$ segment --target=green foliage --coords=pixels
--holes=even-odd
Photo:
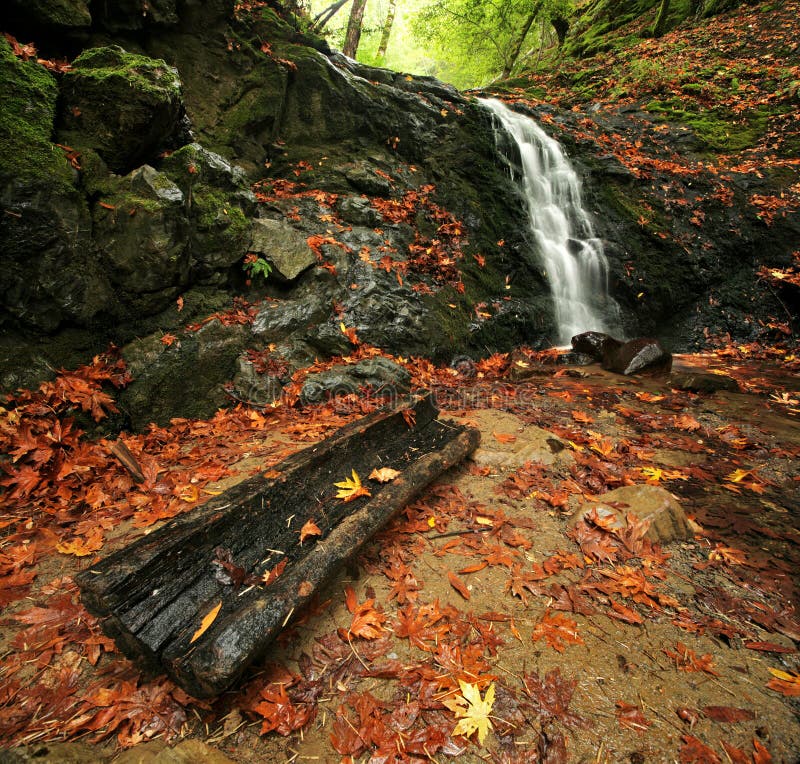
[[[249,278],[252,279],[259,277],[266,281],[272,271],[272,267],[267,260],[250,252],[244,259],[243,266]]]

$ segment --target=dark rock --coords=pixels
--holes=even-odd
[[[251,224],[248,218],[255,214],[257,203],[248,185],[244,171],[217,154],[204,148],[195,142],[171,154],[162,164],[162,169],[182,189],[187,200],[187,212],[190,222],[190,252],[193,271],[198,278],[207,280],[212,273],[224,271],[244,257],[250,242]]]
[[[17,59],[5,39],[0,37],[0,234],[0,306],[23,324],[50,332],[66,321],[87,322],[114,302],[111,289],[96,260],[89,209],[75,182],[77,175],[66,160],[64,151],[51,143],[58,91],[56,81],[48,71],[34,62]]]
[[[234,376],[237,369],[237,360],[246,345],[248,328],[240,325],[226,326],[214,319],[196,332],[184,332],[177,341],[168,346],[161,342],[161,333],[137,340],[124,347],[122,353],[134,381],[118,395],[120,408],[129,418],[134,429],[141,430],[151,421],[164,426],[174,417],[205,418],[229,401],[222,386]]]
[[[577,353],[589,356],[596,361],[602,361],[612,352],[623,345],[621,341],[616,339],[605,333],[593,331],[589,331],[572,337],[571,342],[573,350]]]
[[[349,196],[342,199],[339,203],[339,212],[344,221],[359,226],[365,226],[373,228],[379,226],[384,222],[382,216],[370,203],[367,198]]]
[[[153,161],[161,149],[180,136],[184,111],[180,80],[177,71],[162,60],[129,53],[117,45],[86,50],[73,63],[73,68],[63,75],[61,90],[59,142],[75,147],[95,149],[114,172],[122,174],[145,162]]]
[[[316,256],[303,235],[286,222],[264,218],[252,220],[251,235],[248,251],[265,257],[273,267],[270,278],[275,277],[280,281],[286,283],[294,281],[306,270],[316,264]]]
[[[348,181],[356,190],[369,196],[386,197],[391,196],[392,191],[392,187],[388,180],[376,174],[374,169],[366,162],[360,163],[346,172],[345,175]]]
[[[558,359],[558,363],[565,365],[587,366],[596,362],[596,359],[591,355],[584,353],[572,352],[563,353]]]
[[[308,403],[315,403],[337,395],[355,394],[366,389],[381,397],[394,397],[409,392],[411,379],[410,375],[403,367],[381,356],[363,360],[354,365],[336,365],[327,371],[310,375],[306,379],[300,394],[301,401]]]
[[[280,397],[283,386],[281,380],[272,375],[264,373],[258,373],[253,364],[245,355],[238,358],[238,370],[233,380],[233,388],[236,395],[243,401],[257,405],[267,405],[275,401]]]
[[[328,319],[331,313],[331,302],[322,294],[309,290],[304,290],[298,294],[296,299],[276,300],[268,300],[257,314],[251,331],[265,344],[282,340],[296,333],[304,335],[320,323]]]
[[[90,27],[92,20],[88,0],[8,0],[10,6],[9,11],[13,20],[20,19],[25,22],[53,28],[73,29]]]
[[[638,338],[627,342],[605,353],[602,363],[604,369],[626,375],[645,372],[650,373],[664,373],[669,372],[672,362],[672,355],[665,350],[657,339],[649,338]]]
[[[611,521],[613,527],[621,529],[627,526],[626,516],[630,513],[638,520],[650,520],[650,525],[646,537],[654,542],[664,543],[692,538],[693,534],[682,507],[671,493],[661,487],[643,484],[623,487],[599,496],[596,501],[586,502],[570,517],[568,524],[572,527],[594,510],[604,519]]]
[[[736,380],[724,374],[684,372],[686,373],[673,373],[666,383],[673,389],[698,393],[712,394],[719,391],[740,392],[740,387]]]
[[[94,237],[101,250],[104,269],[129,313],[153,313],[166,307],[188,282],[190,264],[189,237],[189,222],[186,216],[183,192],[165,175],[146,165],[119,179],[113,179],[107,186],[110,190],[95,207],[93,217]]]

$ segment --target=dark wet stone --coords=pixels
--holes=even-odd
[[[249,251],[264,256],[274,268],[268,277],[285,283],[294,281],[306,270],[316,264],[316,255],[306,241],[306,237],[287,223],[265,218],[252,221]]]
[[[672,362],[672,355],[665,350],[657,339],[649,338],[638,338],[627,342],[605,353],[602,364],[607,370],[626,375],[641,373],[664,373],[669,372]]]
[[[61,88],[59,141],[72,146],[95,149],[114,172],[122,174],[147,161],[154,161],[160,150],[181,133],[184,110],[181,85],[177,70],[167,65],[165,61],[129,53],[118,45],[86,50],[73,62],[73,68],[63,75]]]
[[[363,360],[354,365],[337,365],[327,371],[308,376],[302,388],[300,396],[302,401],[308,403],[318,402],[334,396],[358,393],[368,388],[376,395],[382,397],[391,397],[409,392],[411,379],[410,374],[402,367],[382,356]]]
[[[736,380],[724,374],[704,373],[673,373],[668,380],[668,385],[674,389],[698,393],[712,394],[719,391],[739,392],[740,388]]]
[[[589,356],[596,361],[602,361],[613,351],[620,347],[623,343],[607,334],[600,332],[592,331],[588,331],[572,337],[571,342],[573,350],[577,353]]]

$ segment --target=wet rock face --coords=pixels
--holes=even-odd
[[[602,361],[607,354],[621,346],[622,342],[602,332],[590,331],[572,337],[571,344],[574,352],[588,356],[597,361]]]
[[[61,88],[61,97],[59,141],[74,147],[91,148],[97,151],[112,171],[123,174],[144,162],[153,161],[161,149],[182,138],[184,109],[178,72],[163,61],[129,53],[117,45],[86,50],[74,61],[72,70],[65,74]]]
[[[244,349],[248,338],[248,328],[239,325],[225,326],[217,320],[208,323],[197,331],[184,333],[177,341],[168,346],[161,342],[161,332],[129,344],[121,351],[134,381],[119,396],[120,409],[127,415],[134,429],[141,430],[151,421],[165,426],[172,417],[207,417],[229,401],[223,387],[236,373],[237,359]]]
[[[270,277],[285,283],[294,281],[306,270],[316,264],[316,256],[301,233],[283,221],[261,218],[252,221],[248,251],[264,257],[273,267]]]
[[[337,395],[358,393],[368,390],[373,394],[380,397],[392,397],[407,393],[410,389],[411,378],[409,373],[402,367],[385,358],[378,357],[364,360],[352,365],[337,365],[327,371],[308,376],[301,390],[300,397],[304,403],[315,403]]]

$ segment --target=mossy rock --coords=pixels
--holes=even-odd
[[[90,27],[92,20],[88,0],[10,0],[9,6],[8,10],[13,20],[19,19],[25,22],[43,26],[70,29]]]
[[[77,147],[87,147],[96,150],[113,172],[123,174],[144,163],[153,160],[162,149],[182,140],[184,110],[180,81],[177,71],[162,60],[129,53],[117,45],[87,50],[73,62],[73,69],[64,75],[61,92],[59,141]]]
[[[256,212],[256,200],[249,188],[243,170],[220,156],[195,143],[183,147],[164,160],[161,168],[184,192],[187,202],[187,210],[191,224],[190,246],[193,268],[201,279],[216,271],[223,271],[244,257],[250,240],[250,219]]]
[[[106,272],[129,312],[152,313],[165,308],[188,282],[190,264],[189,223],[186,216],[183,192],[165,176],[146,165],[114,183],[114,192],[101,199],[95,207],[93,218],[95,239],[101,249]]]
[[[74,182],[78,174],[70,166],[63,151],[51,142],[57,95],[56,82],[47,70],[32,61],[23,62],[15,57],[5,39],[0,38],[0,245],[0,266],[3,276],[0,286],[0,305],[23,326],[52,332],[64,321],[87,323],[113,303],[111,288],[100,270],[90,236],[91,224],[88,209]]]
[[[56,80],[45,68],[32,61],[23,61],[15,57],[6,39],[0,38],[0,136],[0,184],[12,181],[33,181],[57,185],[61,188],[72,187],[74,174],[62,150],[51,142],[58,92]]]

